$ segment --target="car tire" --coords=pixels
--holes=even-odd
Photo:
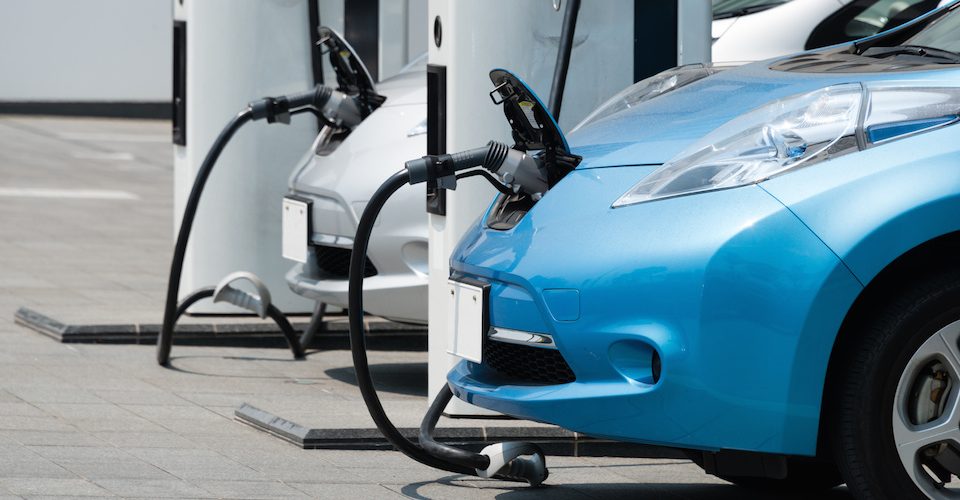
[[[853,328],[853,336],[838,353],[841,364],[836,372],[841,377],[829,397],[833,413],[831,433],[836,461],[851,492],[857,499],[889,499],[936,498],[942,496],[931,476],[919,464],[932,460],[924,454],[931,449],[912,444],[937,438],[941,444],[934,446],[960,450],[960,427],[953,424],[958,423],[957,394],[960,389],[960,350],[957,346],[960,338],[960,272],[949,272],[926,280],[893,299],[872,304],[868,313],[874,315]]]

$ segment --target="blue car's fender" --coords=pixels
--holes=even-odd
[[[960,135],[960,129],[952,126],[871,148],[769,180],[760,185],[785,204],[839,256],[862,284],[868,284],[887,266],[906,252],[930,240],[960,230],[960,152],[956,145]]]

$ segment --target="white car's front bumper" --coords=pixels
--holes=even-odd
[[[405,161],[425,155],[426,138],[423,134],[407,135],[426,115],[426,104],[392,104],[389,97],[387,103],[372,114],[333,151],[325,155],[310,154],[292,177],[290,194],[311,201],[308,255],[306,264],[298,264],[288,272],[286,279],[291,290],[306,297],[339,307],[347,307],[347,270],[357,222],[370,197],[383,182],[403,166]],[[402,188],[386,204],[376,224],[368,250],[368,272],[365,281],[365,312],[393,320],[425,324],[427,320],[427,215],[425,209],[425,190],[422,185]],[[402,102],[404,98],[399,97],[392,102]]]
[[[427,276],[410,273],[403,275],[378,275],[366,278],[364,282],[364,301],[365,309],[372,314],[396,321],[424,324],[427,314]],[[344,279],[332,279],[321,274],[313,275],[305,268],[309,267],[309,263],[294,266],[285,276],[291,290],[308,298],[344,308],[348,306],[348,281]]]

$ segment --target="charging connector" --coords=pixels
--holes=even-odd
[[[500,177],[500,181],[513,193],[524,193],[531,196],[536,201],[549,189],[547,178],[542,162],[538,158],[495,141],[490,141],[486,146],[452,154],[430,155],[405,162],[405,166],[410,178],[410,184],[429,182],[443,189],[456,189],[456,172],[472,168],[480,167]]]
[[[354,128],[362,121],[363,117],[354,98],[329,87],[319,85],[312,89],[304,92],[277,97],[267,97],[253,101],[248,104],[252,120],[266,119],[268,123],[280,123],[289,124],[291,111],[302,110],[314,111],[325,123],[338,128]]]

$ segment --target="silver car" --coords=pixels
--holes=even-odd
[[[348,269],[354,235],[360,215],[374,190],[393,173],[401,169],[404,161],[426,154],[426,56],[406,67],[401,73],[378,84],[375,91],[386,98],[385,102],[342,140],[329,126],[322,129],[310,153],[290,178],[290,197],[310,202],[306,262],[295,265],[285,277],[294,293],[334,306],[347,307]],[[406,188],[390,199],[382,211],[368,252],[364,300],[366,312],[395,321],[425,324],[427,319],[427,296],[428,244],[425,190],[422,185]]]

